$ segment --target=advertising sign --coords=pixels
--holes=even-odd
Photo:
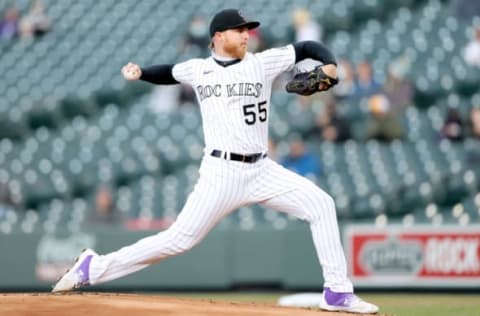
[[[426,226],[412,227],[390,226],[380,229],[373,226],[365,226],[351,225],[346,227],[344,239],[349,270],[350,275],[354,284],[366,287],[370,286],[395,287],[427,287],[434,286],[457,287],[480,287],[480,226],[456,227],[438,227]]]

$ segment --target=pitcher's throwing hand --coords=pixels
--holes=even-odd
[[[140,66],[139,66],[136,64],[130,62],[123,67],[122,67],[121,71],[123,76],[126,80],[131,81],[139,80],[141,76],[142,72]]]

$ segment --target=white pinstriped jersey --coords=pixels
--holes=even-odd
[[[270,100],[272,83],[279,74],[292,68],[295,62],[295,52],[292,44],[284,47],[270,49],[256,54],[249,53],[238,63],[225,67],[218,64],[211,57],[204,59],[192,59],[174,66],[172,72],[174,78],[179,82],[189,84],[194,88],[201,109],[206,150],[215,149],[244,154],[263,152],[267,152],[268,132],[268,119],[270,111]]]
[[[347,266],[341,243],[333,199],[311,181],[283,167],[268,157],[251,163],[219,158],[206,153],[202,159],[198,180],[176,220],[167,230],[142,239],[135,243],[105,255],[95,256],[91,259],[89,271],[89,284],[98,284],[113,280],[140,270],[152,264],[187,251],[196,245],[226,216],[240,207],[257,203],[309,222],[316,251],[324,273],[325,287],[337,292],[353,292],[353,286],[347,276]],[[267,150],[269,104],[272,82],[278,74],[293,67],[295,60],[294,46],[290,45],[256,54],[248,53],[242,61],[226,67],[219,66],[212,58],[194,59],[175,65],[172,74],[176,80],[193,86],[200,104],[207,152],[213,149],[243,154],[263,152]]]

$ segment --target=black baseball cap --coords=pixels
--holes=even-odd
[[[210,36],[213,37],[216,32],[221,32],[225,31],[229,29],[234,29],[243,27],[247,27],[249,29],[253,29],[259,26],[261,22],[255,21],[247,21],[237,9],[226,9],[217,13],[213,18],[210,24]]]

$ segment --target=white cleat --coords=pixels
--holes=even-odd
[[[352,293],[335,293],[331,291],[327,288],[324,292],[319,307],[324,310],[331,311],[340,311],[352,313],[365,314],[375,314],[378,312],[379,308],[375,305],[364,301],[357,296]]]
[[[99,255],[91,249],[84,249],[77,259],[76,259],[74,265],[60,278],[53,288],[52,292],[64,292],[71,291],[74,289],[89,285],[89,270],[90,262],[93,256]]]

